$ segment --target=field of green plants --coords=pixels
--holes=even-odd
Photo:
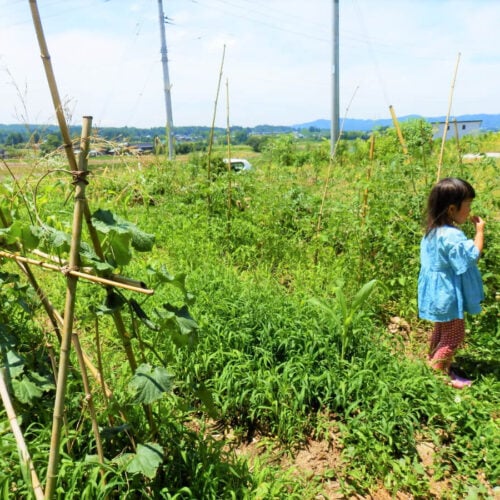
[[[221,158],[227,155],[225,147],[217,146],[211,156],[196,152],[169,162],[164,156],[96,158],[91,161],[86,194],[105,260],[93,253],[86,224],[82,231],[81,265],[99,276],[121,275],[143,283],[155,293],[150,295],[78,280],[74,332],[91,366],[87,389],[76,350],[72,348],[55,497],[62,499],[244,499],[397,498],[492,499],[500,497],[500,324],[500,165],[491,157],[464,164],[460,153],[500,150],[500,133],[447,142],[440,177],[459,176],[468,179],[478,192],[472,210],[486,219],[486,245],[480,263],[486,297],[481,315],[468,317],[466,344],[456,358],[456,368],[475,381],[471,387],[458,392],[426,366],[427,336],[431,325],[417,318],[416,289],[424,208],[429,191],[436,179],[440,145],[421,121],[401,124],[409,153],[404,155],[393,128],[374,133],[374,141],[341,141],[332,162],[329,143],[303,143],[290,136],[269,137],[259,154],[241,145],[231,155],[249,157],[255,169],[237,174],[225,171]],[[59,349],[58,330],[25,273],[27,265],[54,310],[64,311],[67,277],[36,263],[68,259],[73,213],[74,186],[63,157],[31,159],[32,166],[14,181],[3,166],[1,209],[0,339],[2,369],[22,433],[42,486],[47,473]],[[34,498],[31,476],[2,406],[1,413],[0,498]],[[9,252],[33,259],[23,264],[2,254]]]

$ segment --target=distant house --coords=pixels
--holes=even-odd
[[[131,144],[129,147],[129,151],[134,154],[145,154],[152,153],[154,149],[154,144],[152,143],[140,143],[136,144]]]
[[[467,135],[479,135],[482,120],[450,120],[448,124],[446,135],[446,139],[456,138],[460,139]],[[444,129],[446,122],[442,121],[432,123],[434,132],[433,139],[439,139],[443,137]]]

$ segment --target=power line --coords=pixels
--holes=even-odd
[[[198,0],[194,2],[211,10],[215,9],[233,17],[239,18],[257,24],[268,27],[274,30],[279,31],[286,32],[306,38],[322,42],[329,43],[329,39],[325,33],[325,37],[312,35],[308,32],[301,31],[300,29],[290,28],[285,27],[282,25],[275,24],[261,18],[250,17],[248,15],[228,10],[213,4],[214,0],[206,1],[202,0]],[[230,2],[227,0],[215,0],[220,3],[243,9],[243,7]],[[270,16],[265,13],[254,12],[260,14],[264,17],[269,18]],[[249,9],[244,9],[246,13]]]

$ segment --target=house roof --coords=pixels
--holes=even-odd
[[[456,123],[460,124],[465,123],[477,123],[481,124],[483,120],[457,120],[453,119],[448,122],[449,123]],[[447,122],[445,121],[435,121],[430,123],[434,124],[444,124]]]

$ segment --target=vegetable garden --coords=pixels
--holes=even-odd
[[[486,218],[486,245],[480,264],[487,293],[482,314],[468,318],[467,344],[457,359],[457,367],[475,380],[473,386],[461,392],[451,388],[425,365],[428,326],[416,316],[416,285],[424,203],[436,176],[436,149],[428,124],[418,121],[401,124],[409,154],[402,154],[394,129],[374,133],[374,155],[370,156],[370,140],[340,141],[334,161],[330,160],[328,143],[303,143],[289,136],[269,137],[261,154],[241,146],[237,155],[250,157],[255,170],[237,174],[216,167],[226,151],[215,147],[212,159],[197,152],[170,162],[162,156],[96,158],[90,164],[86,193],[103,258],[95,254],[84,226],[78,268],[91,275],[134,284],[155,294],[79,279],[75,303],[73,345],[70,354],[55,498],[347,498],[354,496],[380,498],[495,498],[499,493],[499,256],[499,165],[491,158],[462,164],[454,139],[446,144],[442,175],[466,177],[477,189],[474,211]],[[30,462],[43,483],[47,470],[60,350],[57,328],[47,311],[63,310],[68,274],[42,268],[42,260],[63,271],[70,260],[74,187],[61,157],[33,158],[21,177],[4,161],[11,173],[2,182],[2,252],[0,332],[3,374],[13,404],[14,418],[2,410],[0,489],[3,498],[34,498]],[[483,151],[500,146],[498,133],[463,140],[461,151]],[[320,444],[324,459],[310,455],[317,467],[299,465],[294,458]],[[25,459],[8,423],[18,422],[32,461]],[[86,384],[81,359],[82,354],[91,370]],[[41,297],[48,297],[52,309],[45,307]],[[26,266],[35,279],[26,279]]]

